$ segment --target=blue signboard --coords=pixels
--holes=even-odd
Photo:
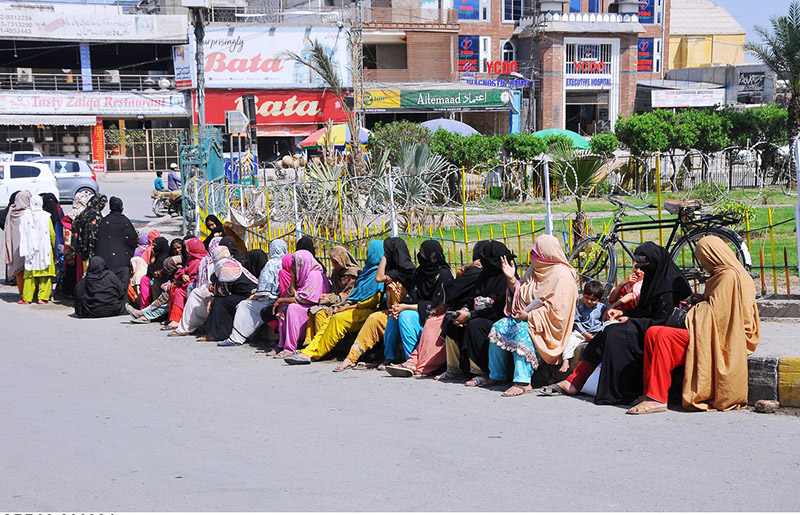
[[[90,48],[88,43],[81,43],[79,46],[79,52],[81,68],[81,75],[82,91],[91,91],[93,90],[91,62]]]
[[[638,59],[637,72],[654,72],[654,38],[640,38],[638,41]]]
[[[458,71],[466,73],[475,73],[479,71],[478,63],[479,57],[479,36],[459,36],[458,61]]]
[[[457,10],[459,20],[479,20],[479,0],[454,0],[454,6]]]
[[[639,10],[638,15],[638,19],[639,23],[646,24],[653,24],[655,19],[654,6],[654,0],[640,0]]]

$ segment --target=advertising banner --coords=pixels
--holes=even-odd
[[[90,51],[89,43],[81,43],[79,46],[79,52],[81,71],[82,91],[93,91]]]
[[[639,23],[646,24],[654,24],[655,20],[654,5],[654,0],[640,0],[638,15],[638,19]]]
[[[31,91],[15,91],[13,92],[0,92],[0,112],[7,114],[86,115],[109,116],[115,115],[124,116],[147,115],[156,116],[189,116],[184,93],[168,92],[160,93],[118,92],[53,92]]]
[[[458,36],[458,71],[466,73],[477,73],[479,70],[479,36],[467,36]]]
[[[322,124],[330,120],[337,123],[347,121],[337,98],[331,92],[317,91],[296,91],[280,90],[268,91],[248,90],[224,91],[206,90],[206,123],[216,125],[225,125],[225,111],[232,110],[242,110],[242,97],[251,93],[255,96],[256,116],[256,125],[262,125]]]
[[[654,38],[640,38],[638,41],[638,59],[637,72],[654,72],[653,64],[654,52],[653,54]]]
[[[479,0],[454,0],[454,7],[457,11],[459,20],[479,20]]]
[[[184,42],[188,40],[188,18],[184,15],[170,15],[124,14],[119,6],[81,3],[77,4],[53,3],[32,5],[20,3],[2,2],[0,6],[0,39],[32,39],[39,40],[131,42]]]
[[[102,118],[98,117],[96,125],[92,127],[92,158],[94,162],[93,167],[93,171],[96,173],[101,173],[105,172],[105,144],[103,124]]]
[[[406,108],[439,110],[462,109],[475,108],[481,110],[508,109],[512,99],[511,90],[499,89],[485,90],[427,90],[401,91],[401,107]]]
[[[707,107],[725,104],[725,89],[722,88],[718,89],[675,90],[655,90],[651,92],[652,108],[658,108],[702,107]]]
[[[195,66],[194,63],[196,61],[192,58],[190,45],[175,45],[173,48],[173,62],[175,82],[176,89],[194,89]]]
[[[321,88],[326,86],[319,76],[306,66],[287,57],[288,52],[294,53],[305,59],[309,58],[312,41],[318,41],[328,52],[344,86],[349,87],[352,83],[349,65],[348,35],[346,29],[255,26],[241,27],[207,27],[204,41],[205,83],[207,88],[295,88],[310,89]]]
[[[401,107],[401,90],[397,89],[395,90],[365,90],[363,94],[363,101],[360,105],[364,108],[370,109],[387,108],[397,108]]]

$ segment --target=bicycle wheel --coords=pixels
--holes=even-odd
[[[670,253],[671,258],[689,281],[703,281],[705,277],[702,267],[697,259],[695,254],[698,241],[705,236],[717,236],[729,246],[747,271],[752,264],[750,254],[745,241],[732,229],[716,226],[693,229],[677,241]]]
[[[576,270],[578,287],[582,288],[583,283],[593,279],[605,284],[605,291],[604,296],[608,295],[613,288],[615,283],[617,270],[617,258],[615,246],[609,242],[601,243],[595,238],[586,238],[574,246],[569,257],[569,261]]]

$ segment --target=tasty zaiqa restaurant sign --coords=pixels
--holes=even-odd
[[[248,27],[222,28],[210,27],[206,29],[204,42],[205,74],[205,84],[208,89],[237,88],[297,88],[308,89],[323,88],[325,84],[318,75],[305,66],[287,57],[286,53],[291,52],[306,58],[310,57],[311,42],[315,40],[320,42],[328,51],[344,85],[349,87],[352,83],[348,65],[349,59],[347,31],[343,29],[333,28],[309,28],[249,26]]]

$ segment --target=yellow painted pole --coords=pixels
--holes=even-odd
[[[505,221],[503,224],[502,222],[503,237],[504,245],[508,246],[507,239],[507,231]]]
[[[477,230],[477,240],[475,241],[480,241],[481,239],[481,234],[480,227],[478,227]]]
[[[356,256],[359,260],[361,257],[361,231],[360,227],[357,227],[357,237],[359,241],[358,242],[356,249]]]
[[[661,179],[661,158],[660,154],[656,154],[656,186],[657,196],[658,218],[659,222],[663,221],[662,220],[662,202]],[[659,228],[659,240],[660,246],[664,246],[663,230],[660,226]]]
[[[385,221],[386,220],[382,221],[382,231],[380,232],[384,233],[386,232]]]
[[[535,238],[535,224],[534,217],[532,214],[531,219],[531,245],[532,245]]]
[[[269,194],[269,190],[265,188],[266,211],[267,225],[267,231],[270,240],[272,239],[271,234],[272,234],[271,227],[270,204]]]
[[[770,206],[768,209],[768,220],[770,237],[771,257],[772,271],[773,279],[774,293],[777,297],[777,270],[776,272],[777,262],[775,256],[774,232],[772,212],[772,208]]]
[[[751,248],[751,244],[750,225],[749,214],[748,212],[745,212],[746,235],[746,239],[747,243],[748,250],[749,252]]]
[[[433,229],[431,225],[428,226],[429,230],[429,238],[432,239],[433,239]]]
[[[573,219],[569,217],[568,222],[568,245],[570,249],[570,253],[573,246]]]
[[[518,249],[518,255],[522,254],[521,233],[521,223],[518,219],[517,222],[517,229]]]
[[[489,228],[490,232],[490,239],[494,240],[493,225],[490,224]]]
[[[441,239],[443,243],[445,239],[444,237],[443,232],[443,231],[441,226],[439,226],[438,229],[439,234],[440,238],[440,241]]]
[[[456,238],[456,230],[454,227],[452,230],[452,237],[453,255],[454,259],[455,259],[457,255]]]
[[[339,216],[342,239],[344,239],[343,208],[342,197],[342,188],[341,179],[337,179],[337,183],[338,203]]]

